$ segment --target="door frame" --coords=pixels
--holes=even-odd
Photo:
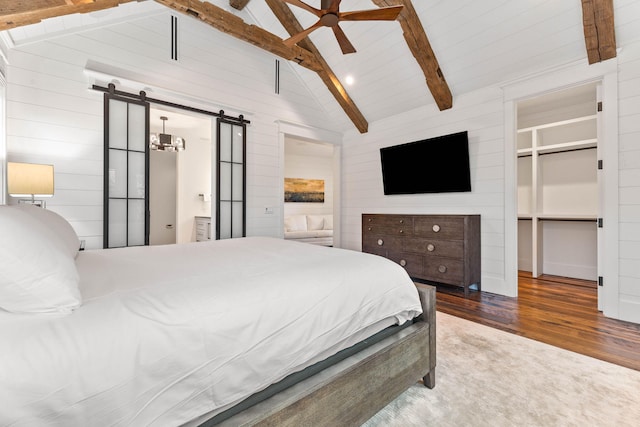
[[[603,194],[599,195],[603,209],[601,213],[605,227],[601,230],[603,255],[601,261],[602,271],[598,273],[603,277],[604,286],[600,295],[603,314],[608,317],[619,318],[618,215],[618,91],[617,58],[587,66],[581,61],[556,70],[509,83],[503,87],[504,103],[505,202],[504,206],[505,228],[505,279],[508,296],[518,296],[517,255],[518,220],[517,211],[517,196],[516,107],[519,100],[533,97],[583,84],[598,82],[602,85],[602,100],[604,107],[601,121],[603,142],[598,144],[602,149],[599,154],[604,166],[600,176],[603,181]]]
[[[6,80],[1,69],[0,72],[0,204],[6,204],[6,197],[5,170],[7,161],[6,140]]]
[[[279,222],[279,237],[284,237],[284,184],[285,138],[289,137],[303,139],[325,143],[329,143],[333,145],[333,234],[333,247],[341,247],[341,165],[342,135],[332,131],[300,125],[284,121],[277,121],[278,127],[278,140],[280,164],[280,171],[278,192],[281,196],[281,201],[278,214],[276,218]]]

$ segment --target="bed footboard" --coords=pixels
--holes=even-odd
[[[435,287],[417,284],[424,313],[412,325],[385,339],[254,406],[222,422],[219,426],[302,426],[306,425],[321,426],[358,426],[362,424],[422,377],[426,387],[433,388],[435,384]]]

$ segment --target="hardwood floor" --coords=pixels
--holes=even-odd
[[[569,350],[640,371],[640,325],[607,318],[597,311],[597,290],[595,282],[547,276],[533,279],[529,273],[519,272],[519,295],[517,299],[483,292],[472,292],[466,300],[461,288],[437,286],[437,310],[443,312]]]

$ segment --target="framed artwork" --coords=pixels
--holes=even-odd
[[[284,201],[287,202],[323,203],[324,203],[324,180],[314,179],[292,178],[285,178],[284,187]]]

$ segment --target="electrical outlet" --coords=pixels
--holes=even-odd
[[[264,214],[267,215],[271,215],[275,212],[274,211],[273,207],[265,207],[264,210]]]

